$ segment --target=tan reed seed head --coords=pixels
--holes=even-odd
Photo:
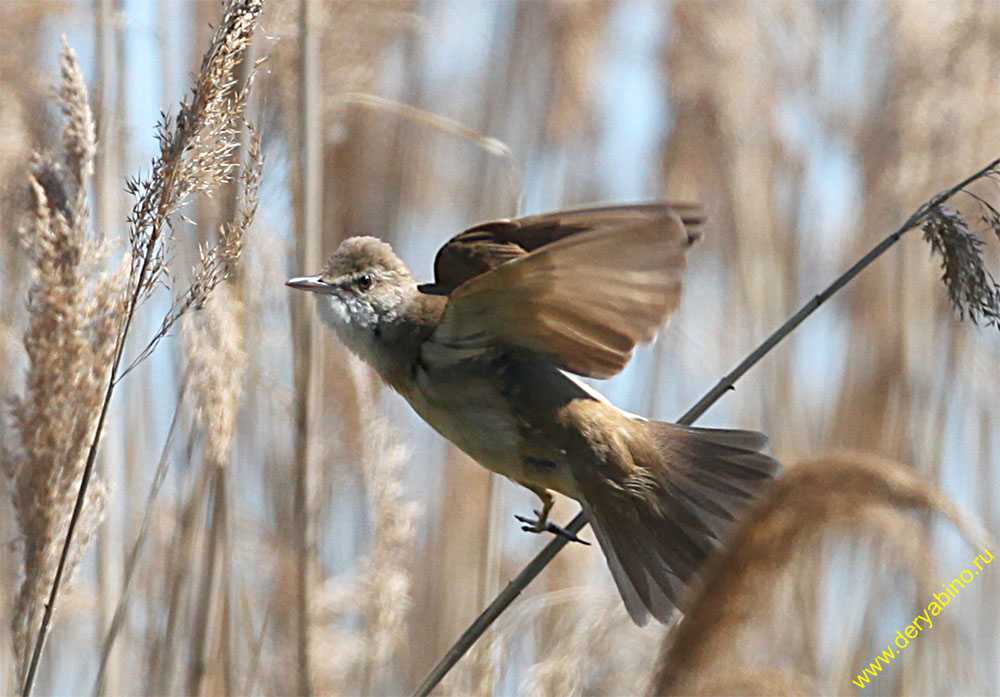
[[[129,180],[126,187],[137,199],[128,221],[133,257],[130,285],[141,284],[140,297],[146,297],[169,273],[166,262],[175,217],[197,194],[209,197],[225,185],[236,184],[237,198],[233,219],[219,226],[214,244],[199,248],[200,264],[194,268],[187,288],[178,294],[156,333],[125,372],[150,355],[176,322],[188,311],[200,309],[213,290],[230,275],[242,252],[243,238],[256,216],[263,165],[260,135],[246,117],[247,100],[254,85],[258,60],[241,83],[240,74],[262,6],[261,0],[231,0],[215,33],[189,97],[182,102],[176,119],[165,116],[156,129],[160,150],[148,177]],[[243,163],[237,162],[245,130],[249,134]]]
[[[20,672],[24,670],[30,644],[55,571],[102,399],[115,343],[124,275],[108,278],[103,272],[104,250],[98,247],[90,234],[87,195],[95,148],[94,123],[82,74],[74,52],[65,45],[61,61],[62,83],[58,98],[65,118],[62,134],[63,150],[59,155],[36,155],[29,169],[30,205],[20,229],[21,240],[32,264],[32,281],[28,294],[28,326],[23,338],[28,364],[23,393],[10,400],[11,439],[4,442],[3,465],[20,531],[23,556],[23,580],[14,608],[12,631]],[[92,482],[67,568],[71,574],[102,514],[104,485],[99,480]]]
[[[203,311],[188,314],[182,323],[191,390],[196,402],[196,420],[205,436],[205,461],[214,468],[227,465],[235,430],[247,360],[243,345],[243,307],[230,288],[224,285],[215,292],[211,300],[205,304]]]
[[[146,268],[141,291],[148,294],[164,274],[172,219],[196,194],[208,195],[236,178],[240,167],[234,156],[239,150],[242,130],[246,124],[245,109],[256,71],[251,70],[247,79],[240,83],[239,68],[245,59],[262,6],[262,0],[232,0],[227,6],[207,52],[190,95],[182,102],[176,118],[164,117],[157,129],[160,153],[154,161],[148,177],[129,180],[126,188],[138,199],[129,218],[130,236],[134,258],[132,281],[137,284],[144,264]],[[240,175],[249,204],[239,209],[249,211],[251,220],[255,209],[260,163],[259,143],[255,140],[249,153],[250,159]],[[223,249],[238,255],[238,245],[233,248],[231,229],[220,232]],[[195,306],[204,301],[205,293],[197,292],[188,303]],[[237,232],[245,228],[237,223]]]
[[[846,660],[839,670],[821,674],[818,645],[809,638],[818,632],[825,647],[844,637],[821,623],[820,608],[812,603],[824,571],[835,558],[835,542],[847,542],[853,552],[873,551],[880,564],[880,574],[860,574],[858,596],[864,597],[874,579],[885,578],[886,566],[912,577],[921,602],[935,585],[936,574],[930,531],[921,517],[944,516],[975,546],[989,543],[982,528],[964,518],[948,498],[908,468],[892,461],[857,452],[839,452],[815,457],[790,468],[772,486],[733,536],[725,550],[710,560],[686,617],[664,645],[652,694],[803,694],[841,690],[856,661]],[[869,595],[866,614],[875,612],[879,598]],[[863,622],[865,632],[873,626],[872,617]],[[846,615],[859,609],[851,606],[840,620],[846,624]],[[855,635],[852,647],[864,643]],[[932,636],[945,637],[945,630]]]
[[[371,550],[358,566],[358,572],[350,584],[328,579],[321,591],[318,605],[312,609],[314,622],[322,627],[311,633],[311,643],[319,656],[332,645],[353,646],[347,665],[318,665],[317,687],[321,692],[341,690],[353,680],[359,693],[371,694],[385,692],[393,657],[406,638],[411,596],[418,505],[406,497],[402,475],[410,450],[400,440],[395,428],[382,410],[378,384],[372,381],[365,365],[352,355],[347,359],[350,378],[356,391],[363,429],[360,457],[372,532]],[[361,630],[352,637],[326,625],[351,611],[356,612],[361,622]]]
[[[86,206],[86,192],[82,186],[93,174],[93,162],[96,149],[96,136],[94,119],[88,97],[85,80],[75,53],[63,37],[63,54],[60,61],[62,79],[59,103],[65,118],[63,133],[63,146],[68,174],[73,177],[77,185],[78,207]]]

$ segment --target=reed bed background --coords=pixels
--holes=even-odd
[[[512,519],[533,505],[530,493],[486,473],[428,429],[317,325],[311,303],[284,288],[285,278],[315,271],[341,238],[362,233],[387,238],[418,273],[428,277],[436,245],[475,221],[589,202],[668,198],[700,201],[710,214],[703,242],[693,252],[681,311],[659,338],[603,389],[623,409],[674,420],[782,321],[931,197],[1000,156],[1000,8],[992,2],[636,1],[426,2],[294,1],[232,3],[256,29],[235,62],[222,66],[203,59],[234,49],[220,3],[161,0],[12,1],[0,5],[0,378],[4,399],[0,444],[7,484],[0,502],[0,686],[15,694],[52,575],[115,350],[124,294],[146,249],[153,259],[118,372],[145,355],[115,386],[78,537],[76,572],[59,596],[35,694],[404,694],[413,688],[487,602],[544,543]],[[732,552],[715,560],[685,624],[673,629],[631,626],[597,549],[570,545],[444,680],[441,694],[939,694],[993,694],[1000,683],[1000,565],[979,575],[926,634],[863,691],[850,682],[908,621],[1000,534],[1000,453],[997,396],[1000,337],[987,312],[977,325],[958,317],[929,245],[909,235],[816,313],[699,422],[763,429],[790,475],[759,505]],[[187,208],[162,205],[147,224],[141,216],[165,139],[195,137]],[[981,236],[987,269],[1000,269],[996,226],[973,196],[953,201]],[[217,120],[176,119],[180,103],[201,83]],[[972,189],[996,207],[996,177]],[[560,500],[555,516],[568,520],[577,507]]]

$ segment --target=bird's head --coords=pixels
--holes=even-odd
[[[342,242],[324,266],[321,274],[290,279],[286,283],[289,287],[316,292],[320,317],[353,352],[370,361],[385,335],[407,320],[407,304],[416,292],[416,282],[406,265],[393,251],[390,245],[373,237],[352,237]]]

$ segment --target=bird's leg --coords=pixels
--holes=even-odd
[[[534,533],[539,533],[547,531],[548,517],[549,513],[554,504],[554,496],[550,490],[532,485],[524,485],[539,497],[542,503],[542,510],[533,510],[537,518],[533,519],[523,516],[515,515],[516,519],[524,524],[522,530]]]
[[[522,530],[527,532],[536,533],[549,532],[564,537],[569,540],[586,545],[591,543],[579,538],[576,534],[549,520],[548,515],[554,503],[554,496],[550,490],[532,485],[525,485],[539,497],[542,503],[542,510],[533,510],[535,518],[518,515],[514,516],[519,522],[523,523]]]

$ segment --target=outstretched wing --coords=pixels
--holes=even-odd
[[[434,265],[435,283],[431,291],[443,294],[449,293],[465,282],[502,264],[524,256],[535,250],[569,236],[612,228],[647,223],[656,224],[670,211],[676,213],[690,230],[702,222],[701,209],[695,203],[655,203],[576,208],[514,219],[485,222],[463,231],[445,243],[437,253]]]
[[[686,250],[692,241],[680,216],[667,205],[642,207],[640,217],[625,215],[625,223],[598,225],[586,231],[560,234],[563,226],[550,233],[550,240],[469,279],[452,292],[439,325],[424,346],[424,361],[441,366],[501,348],[532,352],[573,373],[603,379],[619,372],[627,363],[636,344],[649,341],[679,305]],[[615,209],[599,209],[609,216],[619,212]],[[527,232],[520,240],[532,245]],[[541,226],[528,226],[529,230],[539,231]]]

